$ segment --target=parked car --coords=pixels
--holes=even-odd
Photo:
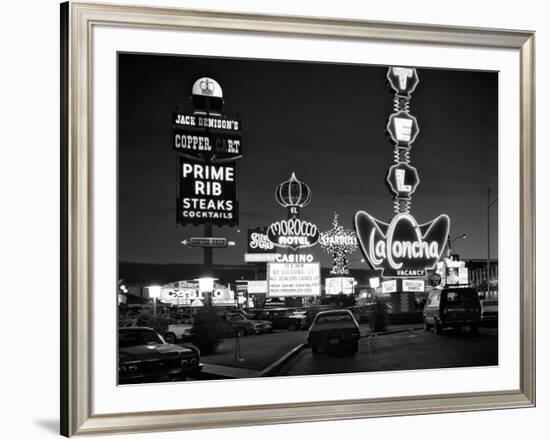
[[[236,311],[236,312],[253,323],[254,329],[254,334],[265,334],[273,331],[273,323],[267,319],[263,319],[257,316],[257,313],[251,313],[245,312],[241,310]]]
[[[481,300],[481,323],[494,323],[498,321],[498,300]]]
[[[226,312],[220,316],[222,322],[223,330],[224,337],[243,336],[255,333],[258,328],[259,327],[255,327],[251,320],[244,317],[239,313],[235,312]]]
[[[304,328],[310,328],[315,318],[319,312],[336,309],[339,309],[333,305],[315,305],[317,306],[312,306],[302,309],[305,313],[305,317]]]
[[[358,323],[366,323],[369,321],[370,317],[373,312],[373,305],[357,305],[345,308],[351,311]]]
[[[275,308],[269,309],[260,310],[255,314],[255,318],[267,320],[271,322],[273,329],[294,331],[300,329],[305,329],[305,324],[306,318],[305,313],[300,313],[288,308]]]
[[[481,306],[479,298],[474,288],[464,288],[456,287],[433,291],[429,296],[423,312],[424,327],[426,331],[433,329],[436,334],[441,334],[442,330],[447,327],[459,328],[467,325],[472,333],[477,333],[481,318]]]
[[[192,341],[192,333],[193,323],[180,323],[178,324],[172,324],[167,327],[164,337],[167,343],[175,343],[178,341]]]
[[[191,346],[181,346],[167,343],[154,329],[145,327],[128,327],[119,329],[118,364],[118,384],[142,383],[150,382],[182,380],[188,377],[196,376],[202,368],[200,361],[200,353],[198,349]]]
[[[320,349],[326,349],[330,347],[348,346],[352,353],[357,353],[360,336],[359,326],[351,311],[344,309],[336,310],[322,311],[317,314],[309,330],[307,341],[314,354],[318,353]]]

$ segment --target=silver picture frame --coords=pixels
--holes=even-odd
[[[210,11],[68,2],[61,5],[61,317],[61,434],[66,436],[79,435],[213,428],[435,413],[528,407],[535,406],[535,32],[505,30],[288,16],[247,14]],[[518,139],[520,176],[520,265],[519,269],[520,325],[517,329],[520,338],[519,387],[488,392],[346,400],[325,400],[314,402],[190,409],[128,413],[94,414],[93,409],[91,352],[92,298],[91,253],[94,236],[91,226],[92,203],[91,160],[91,113],[92,31],[97,25],[156,28],[215,30],[221,32],[233,31],[293,36],[320,36],[332,39],[357,39],[516,50],[520,56],[520,135]]]

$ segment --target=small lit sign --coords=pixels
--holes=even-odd
[[[403,279],[402,282],[402,288],[403,292],[424,292],[425,290],[425,284],[424,280],[419,280]]]
[[[279,256],[275,253],[245,253],[244,256],[244,261],[247,263],[260,263],[273,262],[277,260],[277,256]]]
[[[288,254],[266,253],[246,253],[244,258],[246,262],[252,263],[271,262],[296,263],[309,263],[314,261],[314,258],[312,254]]]
[[[460,267],[458,270],[459,285],[460,284],[467,284],[469,283],[468,268],[464,267]]]
[[[393,293],[397,291],[397,282],[395,279],[393,280],[382,281],[381,286],[382,293],[386,294],[389,293]]]
[[[204,247],[223,248],[228,246],[228,242],[227,238],[221,237],[191,237],[188,241],[189,247]]]
[[[434,273],[430,275],[428,279],[428,283],[433,287],[437,287],[437,286],[441,285],[442,281],[442,277],[441,275],[437,273]]]
[[[369,278],[369,286],[374,289],[374,288],[378,288],[380,285],[380,278],[376,277],[372,277],[374,278]]]
[[[354,287],[355,279],[352,277],[330,277],[325,279],[325,295],[333,295],[344,294],[349,295],[354,293]]]
[[[446,285],[464,285],[469,283],[468,274],[468,269],[464,267],[456,267],[446,266]]]
[[[266,280],[249,280],[247,284],[248,286],[248,290],[247,290],[249,294],[266,294],[268,290],[268,285]]]

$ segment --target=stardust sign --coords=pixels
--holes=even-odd
[[[273,297],[313,296],[319,296],[321,287],[320,268],[320,263],[268,263],[268,296]]]
[[[382,277],[426,277],[426,270],[433,269],[439,260],[444,249],[449,230],[450,221],[447,215],[441,215],[432,221],[418,226],[414,217],[407,213],[401,213],[396,215],[389,224],[380,221],[363,211],[358,211],[355,217],[355,229],[362,252],[373,269],[382,270]]]
[[[179,224],[203,224],[209,222],[219,225],[238,225],[238,202],[236,198],[236,170],[235,163],[215,164],[208,164],[193,162],[181,157],[179,161],[179,196],[177,200],[177,220]]]

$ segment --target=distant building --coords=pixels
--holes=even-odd
[[[470,260],[466,260],[466,266],[468,270],[469,283],[476,288],[482,297],[486,299],[498,299],[498,259],[490,259],[489,280],[487,284],[487,259],[472,259]]]

